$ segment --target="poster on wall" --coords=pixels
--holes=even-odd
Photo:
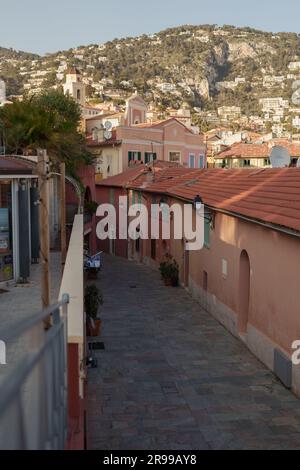
[[[0,233],[0,253],[7,253],[9,250],[9,234],[7,233]]]
[[[9,232],[9,209],[7,208],[0,208],[0,233],[7,232]]]

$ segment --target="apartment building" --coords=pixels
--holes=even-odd
[[[267,168],[271,167],[270,156],[273,146],[281,146],[287,149],[291,158],[291,166],[296,166],[297,162],[300,157],[300,147],[299,143],[290,141],[286,139],[273,139],[268,142],[260,143],[237,143],[215,155],[214,158],[215,167],[218,168],[224,167],[225,168],[245,168],[249,167],[258,168]]]
[[[96,158],[96,177],[98,181],[105,178],[121,173],[131,166],[145,164],[158,160],[177,164],[192,168],[204,168],[206,164],[206,147],[203,136],[194,132],[175,117],[150,123],[146,122],[147,106],[139,95],[135,95],[128,100],[125,115],[121,113],[117,116],[97,116],[87,120],[87,129],[92,132],[87,136],[88,146]],[[120,119],[116,123],[114,119]]]

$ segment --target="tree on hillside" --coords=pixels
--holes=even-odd
[[[0,113],[0,121],[4,130],[6,152],[9,154],[24,154],[28,152],[36,153],[38,148],[45,148],[53,161],[61,161],[65,162],[69,172],[75,174],[76,170],[81,163],[89,163],[91,159],[90,155],[86,148],[84,136],[78,131],[80,124],[80,109],[73,99],[60,92],[52,90],[34,97],[28,98],[21,102],[16,101],[12,104],[1,108]]]

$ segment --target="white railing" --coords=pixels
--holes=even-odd
[[[5,330],[0,331],[0,338],[7,346],[23,336],[27,336],[29,347],[23,352],[22,357],[15,365],[0,366],[9,369],[1,375],[0,390],[0,450],[48,450],[64,449],[67,437],[67,314],[69,299],[69,295],[64,295],[61,301]],[[46,331],[44,322],[50,315],[52,319],[52,326]]]
[[[85,328],[84,305],[84,276],[83,272],[84,230],[84,217],[83,214],[75,216],[65,264],[63,276],[60,288],[60,299],[64,292],[68,292],[70,300],[69,308],[68,329],[68,344],[76,345],[78,352],[78,361],[79,367],[78,371],[79,379],[79,386],[78,391],[79,395],[83,400],[84,394],[85,368],[85,359],[86,355],[85,348]]]

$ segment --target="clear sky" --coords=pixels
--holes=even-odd
[[[24,50],[30,52],[44,53],[67,49],[77,46],[103,42],[119,37],[135,36],[145,33],[154,33],[166,28],[183,24],[231,24],[237,26],[249,26],[269,31],[287,31],[300,32],[300,0],[165,0],[18,0],[0,0],[0,46]]]

